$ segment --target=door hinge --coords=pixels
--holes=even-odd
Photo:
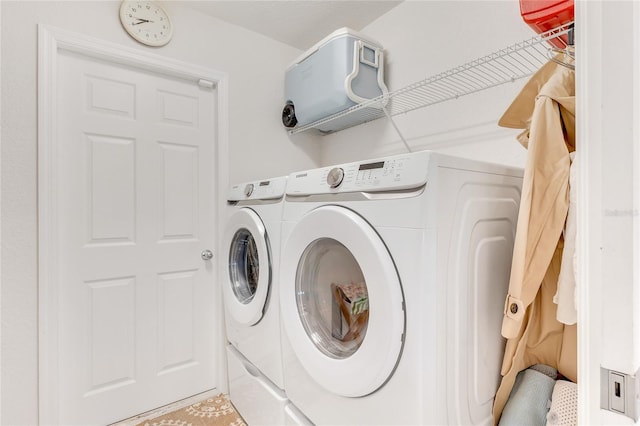
[[[601,399],[600,408],[626,416],[637,422],[640,414],[640,370],[634,375],[627,374],[611,370],[601,367]]]
[[[199,79],[198,84],[200,86],[204,88],[208,88],[211,89],[215,87],[215,83],[211,81],[203,79]]]

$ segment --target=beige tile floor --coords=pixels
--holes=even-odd
[[[134,426],[146,421],[166,414],[193,404],[220,394],[220,391],[214,389],[209,391],[195,395],[190,397],[156,409],[138,415],[113,424],[109,426]]]

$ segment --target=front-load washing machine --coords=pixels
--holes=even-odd
[[[440,424],[490,424],[493,398],[499,384],[504,341],[500,333],[504,299],[507,292],[522,180],[521,169],[482,163],[426,151],[312,170],[290,174],[283,211],[280,292],[285,384],[289,401],[315,424]]]
[[[285,407],[288,402],[284,390],[280,335],[278,269],[280,245],[281,219],[287,177],[271,179],[234,185],[230,188],[227,200],[229,216],[226,222],[222,248],[222,284],[224,299],[226,331],[228,341],[227,358],[230,399],[249,424],[280,424],[284,423]]]

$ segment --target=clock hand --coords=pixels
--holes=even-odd
[[[153,23],[153,21],[148,20],[140,18],[134,18],[138,20],[139,21],[132,24],[133,25],[138,25],[142,23]]]

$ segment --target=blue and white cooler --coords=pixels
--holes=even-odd
[[[378,118],[384,114],[381,108],[384,104],[384,97],[388,92],[384,79],[384,60],[383,49],[380,44],[348,28],[341,28],[328,36],[312,47],[287,68],[285,75],[285,105],[282,115],[283,124],[289,128],[305,125],[319,121],[369,100],[380,97],[381,102],[327,123],[320,123],[314,127],[323,132],[332,132]]]

